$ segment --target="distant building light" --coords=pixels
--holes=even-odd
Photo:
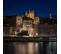
[[[31,37],[33,37],[33,35],[31,34],[28,35]]]
[[[38,33],[36,33],[36,36],[38,36]]]

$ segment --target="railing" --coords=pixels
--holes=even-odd
[[[57,40],[58,39],[54,36],[50,37],[12,37],[6,36],[8,37],[3,37],[3,41],[6,42],[45,42],[43,41],[47,42],[45,41],[52,42],[56,42]]]

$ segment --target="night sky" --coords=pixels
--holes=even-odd
[[[35,14],[38,16],[48,17],[50,12],[52,15],[52,16],[56,16],[57,14],[57,1],[55,0],[3,0],[3,15],[6,16],[13,16],[19,14],[20,15],[24,15],[26,11],[27,12],[30,8],[30,10],[34,9],[35,10]]]

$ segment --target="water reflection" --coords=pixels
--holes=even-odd
[[[47,45],[45,41],[45,43],[43,42],[19,42],[21,43],[17,42],[13,42],[9,43],[4,43],[3,46],[4,50],[3,48],[4,54],[57,54],[57,49],[56,46],[57,48],[57,43],[55,42],[48,42]]]
[[[57,39],[55,38],[50,39],[52,38],[47,39],[50,40],[50,41],[46,41],[38,42],[4,42],[3,46],[4,50],[3,49],[4,53],[5,54],[57,54],[57,42],[53,41],[55,42],[52,41],[52,43],[51,40],[55,39],[53,40]],[[45,40],[45,39],[46,38],[42,39]]]
[[[38,51],[39,51],[38,48],[38,43],[34,43],[30,42],[31,43],[14,43],[14,49],[15,47],[14,51],[14,54],[39,54]]]

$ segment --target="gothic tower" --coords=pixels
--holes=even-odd
[[[34,10],[30,10],[30,8],[28,14],[26,11],[25,15],[30,18],[34,19],[35,15]]]

